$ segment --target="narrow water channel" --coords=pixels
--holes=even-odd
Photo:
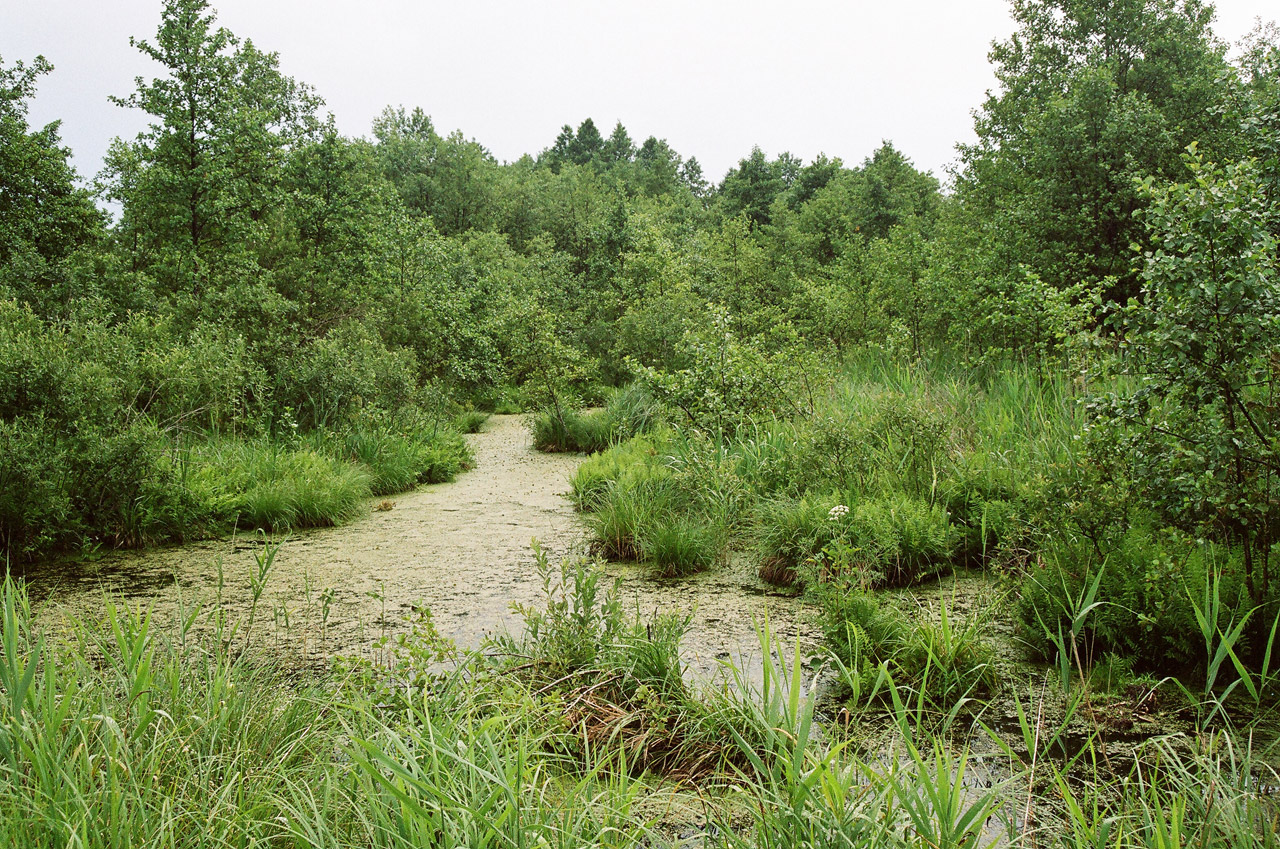
[[[477,465],[453,483],[428,486],[392,497],[390,509],[376,510],[383,498],[370,503],[370,514],[344,526],[299,532],[283,537],[254,614],[253,639],[295,660],[316,662],[337,654],[364,655],[372,652],[375,640],[407,629],[416,609],[429,609],[439,631],[465,647],[477,647],[486,633],[521,627],[512,604],[538,605],[544,600],[531,542],[535,537],[552,560],[586,554],[585,532],[565,495],[579,457],[536,453],[520,416],[493,416],[470,441]],[[28,573],[35,597],[42,598],[42,615],[48,622],[69,615],[97,617],[107,597],[124,598],[151,610],[157,624],[171,626],[195,604],[224,609],[229,620],[247,621],[253,597],[253,574],[264,551],[262,535],[243,533],[237,537],[144,551],[111,553],[94,562],[41,566]],[[623,601],[643,617],[674,610],[691,614],[693,623],[685,642],[685,659],[694,678],[709,679],[728,658],[754,670],[761,659],[755,623],[767,621],[777,638],[813,644],[800,603],[759,582],[745,563],[739,563],[683,580],[653,582],[641,567],[610,563],[608,573],[620,581]]]

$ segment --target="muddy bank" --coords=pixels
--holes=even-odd
[[[282,538],[255,613],[254,638],[296,658],[318,660],[337,654],[369,654],[377,638],[403,631],[416,608],[429,609],[440,632],[466,647],[476,647],[487,632],[520,627],[511,604],[540,604],[543,595],[530,542],[536,537],[552,560],[585,553],[585,537],[566,494],[578,456],[535,453],[520,416],[493,416],[480,433],[468,437],[477,465],[453,483],[428,486],[395,496],[390,510],[376,510],[381,499],[370,502],[370,514],[343,527],[303,531]],[[28,572],[34,596],[42,599],[43,619],[53,622],[69,614],[93,618],[101,611],[104,596],[122,596],[152,609],[158,622],[170,624],[195,603],[223,609],[231,620],[247,618],[253,598],[252,577],[265,550],[262,535],[242,534],[235,538],[146,551],[112,553],[93,563],[45,565]],[[810,637],[797,601],[771,593],[742,562],[732,567],[678,581],[651,582],[638,567],[612,563],[608,571],[622,582],[623,601],[647,617],[657,610],[679,610],[693,614],[692,629],[685,643],[686,659],[699,678],[712,674],[721,658],[760,664],[754,621],[768,620],[776,635],[787,640]]]

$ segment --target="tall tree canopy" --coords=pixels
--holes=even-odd
[[[1146,203],[1137,190],[1138,181],[1149,176],[1173,180],[1179,175],[1181,152],[1194,140],[1210,155],[1227,146],[1238,127],[1221,79],[1229,70],[1224,47],[1211,32],[1212,8],[1198,0],[1012,0],[1017,32],[991,50],[1001,90],[990,94],[977,115],[978,143],[962,147],[964,170],[958,187],[980,225],[1001,231],[1002,265],[1012,274],[1021,262],[1058,287],[1114,276],[1111,296],[1121,299],[1139,290],[1130,245],[1146,238],[1133,213]]]
[[[34,95],[37,78],[53,69],[43,57],[38,57],[29,66],[20,61],[6,67],[0,58],[0,269],[23,255],[47,262],[64,258],[99,224],[100,218],[87,192],[75,187],[75,174],[68,161],[69,152],[60,145],[57,121],[32,132],[27,123],[28,103]]]
[[[247,252],[269,214],[283,203],[280,178],[287,151],[319,126],[314,114],[320,103],[309,90],[279,72],[277,55],[260,51],[215,24],[215,15],[205,0],[166,0],[155,41],[134,40],[135,47],[161,65],[166,75],[150,81],[138,78],[134,94],[116,100],[122,105],[143,110],[153,118],[151,125],[132,142],[117,141],[109,154],[106,169],[109,196],[123,204],[122,226],[136,247],[135,263],[149,270],[167,292],[190,291],[197,299],[213,278],[251,260]]]

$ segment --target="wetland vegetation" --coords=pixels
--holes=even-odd
[[[1211,7],[1196,1],[1018,0],[1017,34],[991,51],[998,79],[945,187],[887,142],[858,165],[753,150],[717,184],[657,135],[637,144],[620,122],[607,137],[589,118],[539,152],[505,164],[458,131],[443,137],[422,109],[387,108],[366,138],[342,137],[314,91],[280,72],[278,58],[218,27],[205,0],[165,0],[157,34],[137,44],[162,70],[118,101],[151,116],[147,132],[115,142],[92,191],[78,183],[54,126],[31,129],[25,117],[45,60],[0,62],[0,551],[0,833],[14,846],[1276,846],[1280,549],[1280,38],[1264,25],[1233,50],[1213,36]],[[254,575],[203,594],[175,568],[165,605],[108,594],[55,619],[61,578],[111,550],[222,537],[253,532]],[[784,595],[815,636],[807,642],[761,617],[749,633],[758,666],[731,656],[694,670],[687,641],[744,608],[701,620],[669,599],[677,586],[748,570],[733,590]],[[457,555],[451,588],[426,601],[389,595],[371,534],[417,522],[448,510],[466,511],[454,547],[507,546],[489,567]],[[589,549],[572,555],[563,535],[516,562],[508,526],[560,520],[551,488],[567,489]],[[410,512],[387,496],[484,472],[486,462],[520,467],[447,508],[452,490],[435,490]],[[362,535],[359,558],[280,542],[283,534],[344,523]],[[509,424],[521,412],[540,455],[494,452],[480,431]],[[268,593],[280,561],[329,556],[302,569],[301,608]],[[480,636],[443,620],[514,603],[510,627]],[[376,620],[352,619],[370,598],[382,608]],[[524,500],[501,504],[503,480]]]

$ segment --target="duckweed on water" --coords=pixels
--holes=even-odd
[[[885,662],[875,672],[880,715],[889,730],[874,757],[864,757],[839,728],[823,725],[801,654],[760,631],[766,671],[759,687],[728,666],[731,684],[697,690],[684,681],[678,648],[688,620],[663,614],[647,622],[627,614],[594,565],[579,561],[551,567],[541,558],[544,604],[522,610],[524,630],[475,652],[462,653],[438,635],[426,611],[410,634],[382,650],[382,661],[347,659],[328,673],[300,675],[245,647],[226,623],[204,640],[192,624],[218,612],[195,610],[173,631],[159,629],[146,612],[108,601],[103,618],[75,624],[68,638],[35,629],[23,585],[7,578],[0,590],[0,834],[9,846],[214,846],[254,844],[329,846],[667,846],[695,831],[706,846],[954,847],[984,845],[1005,836],[1024,844],[1075,846],[1275,846],[1278,808],[1264,789],[1276,782],[1241,737],[1218,729],[1179,740],[1154,739],[1120,758],[1089,739],[1071,765],[1051,754],[1060,728],[1019,700],[1023,739],[1013,744],[954,713],[940,721],[916,710]]]

